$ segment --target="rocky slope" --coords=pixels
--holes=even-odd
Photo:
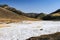
[[[26,40],[60,40],[60,32],[58,32],[56,33],[47,35],[43,35],[36,37],[32,37]]]

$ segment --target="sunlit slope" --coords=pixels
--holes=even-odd
[[[56,10],[56,11],[51,13],[51,16],[60,16],[60,9]]]
[[[20,15],[17,14],[13,12],[6,9],[0,7],[0,21],[18,21],[29,20],[38,20],[36,19],[30,18]]]
[[[60,16],[60,12],[56,13],[51,15],[52,16]]]

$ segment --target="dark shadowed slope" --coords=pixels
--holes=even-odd
[[[37,37],[32,37],[26,40],[60,40],[60,32],[56,32],[58,33],[46,35],[42,35]]]
[[[59,20],[60,22],[60,9],[57,10],[49,14],[42,19],[46,20],[57,20],[55,21]]]

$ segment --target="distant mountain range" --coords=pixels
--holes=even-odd
[[[25,13],[21,11],[9,6],[5,4],[4,5],[0,5],[0,17],[1,19],[0,19],[2,22],[2,19],[9,20],[8,19],[12,21],[17,21],[17,20],[21,21],[26,20],[30,20],[34,21],[39,20],[60,20],[60,9],[56,10],[56,11],[49,14],[41,13]]]

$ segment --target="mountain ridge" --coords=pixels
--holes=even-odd
[[[60,9],[57,10],[49,14],[41,13],[25,13],[21,11],[14,8],[7,5],[0,5],[0,7],[1,7],[8,10],[13,12],[21,16],[24,16],[30,18],[41,20],[60,20]]]
[[[8,10],[4,8],[0,7],[0,22],[17,22],[27,20],[31,20],[31,21],[35,20],[34,21],[38,19],[36,19],[27,17],[22,15],[18,15],[18,14]]]

